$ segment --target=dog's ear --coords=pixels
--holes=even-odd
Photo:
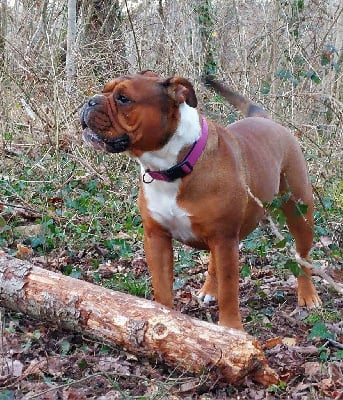
[[[113,79],[107,83],[105,85],[102,92],[105,93],[109,93],[113,91],[115,86],[123,79],[119,78],[116,78],[114,79]]]
[[[186,102],[190,107],[197,108],[197,100],[195,92],[193,86],[187,79],[180,77],[173,77],[175,78],[170,78],[166,80],[163,84],[168,88],[176,102],[179,104]]]
[[[148,70],[150,69],[142,71],[138,74],[148,77],[153,77],[157,78],[160,76],[157,73],[152,70]]]

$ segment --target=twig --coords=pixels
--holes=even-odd
[[[337,341],[330,338],[327,338],[327,341],[333,346],[341,350],[343,350],[343,344]]]
[[[343,294],[343,286],[337,283],[324,271],[320,269],[316,266],[305,260],[296,252],[296,250],[289,245],[286,246],[292,255],[296,262],[300,265],[311,269],[311,270],[315,275],[319,276],[328,282],[339,294]],[[276,237],[279,241],[283,241],[285,239],[274,222],[270,214],[265,208],[261,200],[254,195],[251,191],[247,185],[247,193],[260,207],[265,209],[266,213],[268,213],[266,217],[270,225],[271,230]]]
[[[87,380],[101,376],[104,376],[108,378],[111,376],[113,376],[121,378],[133,378],[139,380],[144,380],[148,379],[144,376],[139,375],[135,374],[127,374],[121,373],[114,371],[110,372],[99,372],[95,373],[74,381],[58,385],[31,396],[27,398],[28,400],[35,399],[45,394],[56,391],[57,390],[68,387],[87,381]]]
[[[25,211],[30,211],[30,212],[38,214],[39,216],[42,215],[39,211],[34,209],[30,207],[20,206],[22,205],[17,205],[0,201],[0,205],[7,207],[15,208],[20,209],[27,210]]]
[[[46,390],[36,394],[29,397],[28,396],[28,400],[34,399],[39,397],[47,393],[49,393],[57,390],[63,388],[71,386],[77,383],[83,382],[94,377],[96,377],[104,375],[105,374],[100,372],[85,377],[75,381],[55,386]]]
[[[290,249],[293,250],[295,256],[295,260],[301,265],[311,269],[313,273],[314,274],[321,277],[322,278],[328,282],[338,293],[343,294],[343,289],[342,285],[339,284],[334,281],[327,273],[316,266],[303,259],[296,253],[294,249]]]
[[[137,56],[137,60],[139,69],[142,70],[142,65],[141,58],[138,46],[138,44],[134,27],[130,12],[128,7],[127,0],[125,0],[125,4],[128,17],[132,32],[134,38],[134,42],[136,50]]]
[[[316,266],[303,259],[296,251],[296,250],[289,245],[289,250],[292,254],[296,262],[300,265],[311,269],[313,274],[319,276],[327,281],[338,293],[343,294],[343,288],[330,277],[327,273]],[[284,236],[280,232],[269,214],[267,217],[271,229],[274,234],[280,241],[284,240]]]
[[[97,171],[90,163],[88,163],[84,157],[80,152],[79,148],[77,146],[73,154],[71,154],[71,157],[82,165],[85,169],[90,171],[96,175],[101,181],[108,185],[110,184],[110,180],[106,177],[102,176],[102,174]]]

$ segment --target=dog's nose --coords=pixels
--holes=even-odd
[[[102,97],[97,95],[95,96],[94,96],[88,100],[88,106],[90,107],[94,107],[98,105],[99,103],[100,105],[101,99]]]
[[[97,105],[98,103],[95,98],[91,98],[88,102],[88,105],[89,107],[93,107]]]

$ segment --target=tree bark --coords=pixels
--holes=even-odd
[[[7,0],[1,0],[0,7],[0,71],[5,68],[6,62],[6,42],[5,42],[7,35]]]
[[[0,305],[17,312],[22,312],[37,319],[58,324],[62,328],[75,331],[80,331],[84,334],[114,344],[121,346],[138,355],[161,356],[165,362],[194,373],[199,373],[206,368],[231,383],[236,383],[249,375],[255,380],[265,385],[278,382],[278,376],[268,365],[265,357],[257,341],[246,333],[191,318],[154,302],[111,290],[37,267],[28,262],[2,254],[0,258]]]
[[[68,18],[67,41],[66,64],[66,77],[67,79],[66,90],[68,94],[71,94],[74,86],[75,74],[75,42],[77,26],[76,19],[76,0],[68,0]]]
[[[341,71],[343,64],[343,0],[337,1],[337,21],[335,38],[336,36],[335,43],[335,48],[339,56],[338,57],[333,88],[333,95],[337,100],[341,101],[343,100],[342,87]],[[336,18],[335,13],[332,17]]]

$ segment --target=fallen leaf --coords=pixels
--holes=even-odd
[[[121,392],[113,390],[111,390],[103,396],[98,397],[97,400],[122,400],[123,396]]]
[[[18,360],[14,360],[12,364],[13,372],[13,376],[16,377],[20,377],[22,374],[24,367],[23,363],[22,362]]]
[[[119,232],[116,236],[115,234],[115,239],[131,239],[130,235],[126,234],[128,233],[123,232]]]
[[[331,238],[328,236],[321,236],[319,242],[316,243],[317,248],[318,247],[323,247],[321,246],[327,247],[333,243]],[[321,244],[322,246],[319,245]]]
[[[27,259],[31,257],[33,253],[33,249],[31,247],[23,245],[19,243],[18,242],[17,247],[16,257],[22,259]]]
[[[38,236],[42,234],[42,226],[39,224],[33,224],[31,225],[23,225],[15,227],[14,230],[15,235],[25,238],[29,238]]]
[[[78,390],[77,389],[68,388],[64,390],[63,391],[63,400],[85,400],[86,398],[86,396]]]
[[[296,345],[296,339],[291,337],[285,337],[282,339],[282,343],[285,345],[292,347]]]
[[[24,372],[25,377],[26,376],[31,375],[36,375],[40,376],[44,375],[42,371],[42,370],[46,368],[47,360],[45,359],[41,360],[33,359],[30,363],[29,365]]]
[[[306,362],[303,366],[305,375],[312,377],[318,374],[320,374],[321,370],[321,364],[318,362]]]
[[[269,339],[264,343],[263,348],[266,349],[270,349],[274,347],[283,343],[283,340],[279,337],[276,337]]]
[[[118,357],[113,357],[107,356],[109,357],[102,357],[98,362],[98,370],[102,372],[115,371],[118,373],[125,375],[130,375],[130,364],[124,361],[119,359]]]
[[[198,380],[191,380],[189,381],[184,383],[180,385],[180,387],[179,392],[182,393],[188,392],[193,390],[197,387],[199,383]]]

